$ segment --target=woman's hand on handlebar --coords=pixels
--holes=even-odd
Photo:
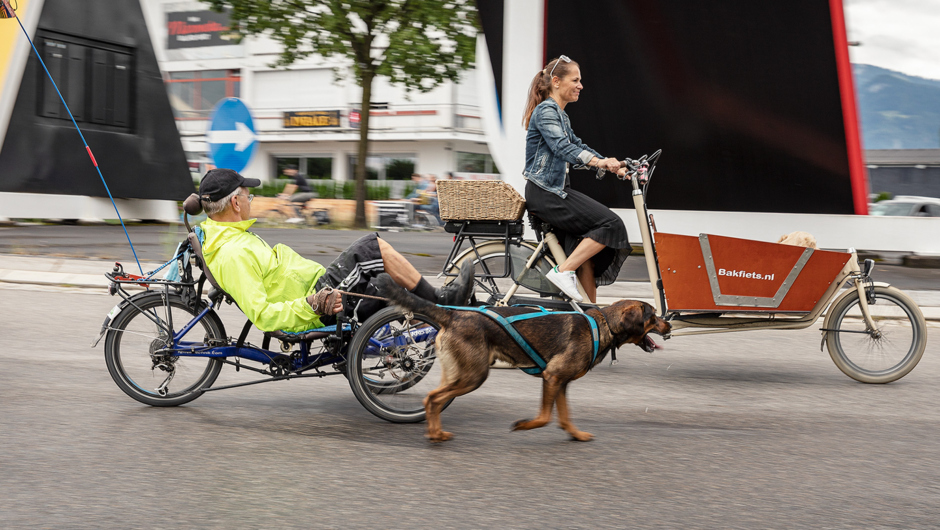
[[[596,156],[595,159],[591,161],[595,163],[595,167],[608,171],[615,172],[621,167],[621,162],[613,158],[608,158],[598,159]]]
[[[626,167],[624,166],[622,167],[616,171],[616,175],[621,179],[630,180],[631,178],[627,171],[628,171]]]

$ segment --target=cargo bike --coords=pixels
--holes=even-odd
[[[184,221],[189,233],[174,257],[158,269],[143,276],[126,273],[119,262],[107,275],[110,294],[121,299],[106,316],[93,347],[103,340],[106,365],[116,385],[133,399],[151,406],[176,406],[190,402],[208,392],[276,381],[337,375],[345,376],[355,396],[368,411],[385,420],[398,423],[421,422],[424,418],[423,398],[440,380],[434,343],[439,327],[429,316],[387,307],[366,318],[360,319],[358,310],[363,299],[344,294],[344,302],[352,314],[338,314],[334,324],[301,332],[264,332],[261,346],[247,341],[253,323],[247,319],[237,337],[229,336],[218,311],[223,302],[233,304],[233,299],[219,287],[202,258],[200,227],[190,227],[188,216],[201,213],[198,198],[184,202]],[[254,373],[254,379],[214,387],[223,366]]]
[[[832,251],[706,234],[694,236],[658,232],[646,205],[646,193],[661,152],[626,162],[656,311],[672,325],[672,336],[752,330],[797,330],[819,325],[822,343],[838,368],[851,378],[864,383],[888,383],[903,377],[917,365],[925,350],[927,338],[926,320],[916,303],[900,290],[870,277],[874,263],[871,259],[859,262],[855,249]],[[440,181],[442,217],[448,220],[445,229],[455,234],[455,243],[442,273],[453,278],[467,259],[477,264],[478,293],[493,305],[532,304],[558,309],[576,306],[543,277],[545,273],[566,257],[550,226],[530,215],[529,221],[537,241],[525,241],[522,217],[525,202],[507,183],[489,183],[485,202],[473,197],[483,191],[471,188],[482,184]],[[462,201],[476,203],[476,207],[458,204]],[[538,296],[519,296],[520,291]]]

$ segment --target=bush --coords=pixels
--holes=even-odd
[[[885,200],[891,200],[893,196],[890,192],[879,192],[874,200],[875,203]]]
[[[273,197],[282,192],[286,184],[291,183],[285,180],[281,180],[270,183],[262,183],[263,186],[253,189],[253,194],[255,195],[267,197]]]
[[[333,199],[336,195],[336,183],[332,180],[327,180],[320,183],[313,183],[312,187],[317,194],[319,198],[328,199]]]
[[[389,200],[391,193],[391,188],[388,186],[367,186],[367,200]]]

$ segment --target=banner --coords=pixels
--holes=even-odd
[[[193,12],[167,12],[167,49],[173,49],[228,45],[235,44],[234,37],[229,34],[229,19],[227,14],[210,11],[197,11]]]

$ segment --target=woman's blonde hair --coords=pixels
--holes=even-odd
[[[529,122],[534,109],[551,94],[551,86],[552,78],[556,76],[562,79],[571,73],[572,69],[579,67],[578,63],[570,59],[566,62],[559,57],[552,60],[541,70],[536,74],[532,81],[528,94],[528,98],[524,114],[523,124],[525,128],[528,128]]]

